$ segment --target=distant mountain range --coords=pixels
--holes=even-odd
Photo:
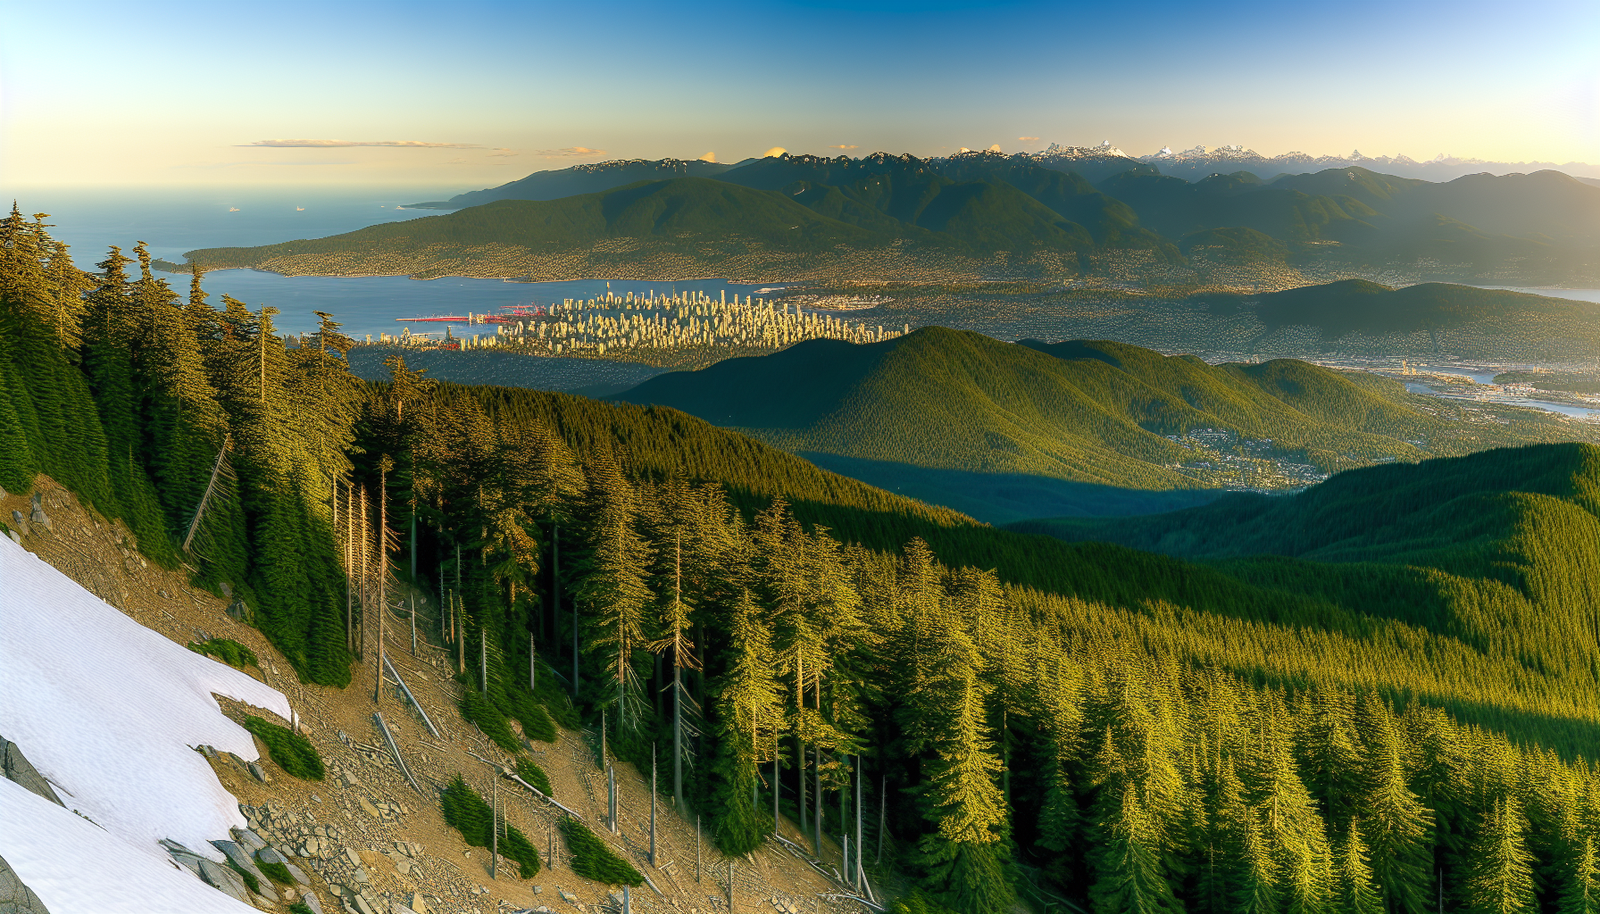
[[[1572,433],[1557,419],[1540,417],[1487,429],[1445,418],[1441,400],[1408,394],[1401,384],[1371,374],[1334,371],[1296,360],[1212,366],[1192,356],[1167,356],[1135,346],[1101,341],[1005,343],[977,333],[930,327],[884,343],[859,345],[829,340],[805,342],[773,355],[726,360],[701,370],[660,375],[613,399],[639,404],[668,406],[790,450],[966,472],[1026,474],[1095,484],[1153,489],[1224,485],[1287,486],[1352,466],[1474,450],[1497,444],[1563,439]],[[1302,467],[1311,477],[1284,476],[1278,463]],[[849,466],[830,464],[837,472],[852,473]]]
[[[1269,157],[1235,144],[1211,148],[1203,145],[1180,151],[1164,148],[1156,153],[1134,156],[1107,142],[1092,147],[1052,144],[1041,152],[1012,154],[1004,158],[1077,173],[1092,182],[1144,165],[1153,166],[1157,173],[1197,181],[1215,175],[1245,171],[1266,182],[1285,174],[1304,174],[1354,166],[1394,176],[1444,183],[1471,174],[1500,175],[1555,170],[1600,187],[1600,166],[1577,162],[1502,162],[1442,155],[1421,162],[1404,155],[1364,156],[1358,149],[1347,155],[1312,156],[1298,151]],[[411,208],[456,209],[504,199],[548,200],[576,194],[597,192],[641,180],[659,180],[677,177],[714,177],[757,160],[750,159],[730,164],[669,158],[658,160],[616,160],[537,172],[498,187],[464,193],[443,201],[410,204]],[[963,151],[948,159],[1000,156],[996,153]],[[875,153],[864,158],[887,158],[887,153]],[[936,163],[947,160],[934,157],[925,161]]]
[[[714,177],[734,166],[725,164],[694,160],[689,161],[667,158],[660,160],[619,160],[579,165],[563,169],[540,171],[501,186],[457,195],[448,200],[410,204],[408,208],[451,210],[480,205],[504,199],[535,200],[552,200],[575,195],[599,192],[643,180],[664,180],[681,177]]]
[[[1065,164],[1086,168],[1120,156],[1115,149],[1055,150],[1037,157],[975,152],[935,159],[875,154],[859,158],[783,155],[727,166],[673,160],[616,163],[543,173],[482,193],[504,197],[437,217],[380,225],[337,237],[247,249],[206,249],[187,255],[205,268],[248,266],[285,273],[468,275],[551,279],[626,275],[668,278],[715,275],[766,280],[869,275],[883,279],[1067,277],[1096,270],[1097,258],[1136,253],[1143,264],[1241,264],[1260,271],[1314,265],[1350,271],[1420,263],[1439,277],[1560,283],[1594,271],[1600,240],[1600,188],[1553,171],[1501,176],[1471,175],[1443,184],[1382,174],[1354,166],[1264,180],[1244,170],[1191,182],[1121,156],[1127,167],[1093,181]],[[604,189],[543,200],[576,187]]]

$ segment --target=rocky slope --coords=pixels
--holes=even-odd
[[[278,767],[258,739],[259,763],[201,747],[222,785],[237,798],[250,826],[212,842],[254,876],[262,862],[284,861],[297,883],[285,886],[258,875],[256,892],[235,872],[173,844],[170,855],[206,880],[263,911],[284,911],[296,900],[314,910],[382,914],[621,910],[620,891],[576,876],[557,822],[568,813],[502,776],[507,756],[456,711],[462,688],[453,681],[452,655],[420,634],[413,652],[407,618],[392,613],[386,650],[391,663],[439,731],[437,739],[387,676],[376,704],[373,699],[375,644],[369,643],[357,683],[344,690],[299,684],[286,661],[256,629],[229,616],[229,601],[189,587],[185,574],[160,569],[139,556],[127,531],[83,508],[71,494],[41,476],[37,515],[31,498],[13,492],[0,497],[0,515],[24,546],[127,615],[179,643],[216,638],[234,639],[254,651],[260,664],[245,670],[290,697],[300,730],[327,763],[323,782],[297,780]],[[840,866],[839,849],[828,843],[819,860],[774,840],[749,857],[729,862],[697,835],[693,813],[676,814],[668,797],[657,800],[657,866],[649,861],[650,773],[616,764],[619,812],[615,834],[605,829],[606,783],[590,734],[562,730],[554,743],[530,743],[531,752],[550,777],[555,800],[581,818],[622,857],[648,876],[649,884],[630,892],[633,911],[694,912],[733,910],[864,912],[870,907],[849,899],[847,887],[826,870]],[[493,877],[488,851],[468,846],[442,819],[437,794],[458,773],[487,799],[497,794],[503,815],[537,846],[544,866],[534,879],[523,880],[503,857]],[[415,787],[387,746],[375,714],[382,714]],[[224,713],[236,720],[264,711],[221,699]],[[782,831],[798,845],[804,840],[787,821]]]

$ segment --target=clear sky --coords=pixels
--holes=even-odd
[[[722,4],[611,2],[148,2],[0,0],[0,188],[73,185],[389,185],[461,190],[496,185],[537,170],[605,159],[714,156],[729,162],[768,151],[943,154],[965,146],[1019,150],[1110,141],[1130,153],[1238,143],[1263,152],[1406,154],[1422,160],[1443,153],[1502,161],[1600,161],[1600,3],[1595,0],[1404,2],[1015,2],[795,0]]]

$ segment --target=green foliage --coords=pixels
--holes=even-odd
[[[311,908],[302,901],[298,901],[289,905],[288,910],[290,914],[314,914]]]
[[[889,907],[891,914],[958,914],[931,898],[919,888],[906,896],[895,900]]]
[[[523,747],[509,727],[504,713],[492,702],[488,700],[479,692],[469,686],[464,692],[460,705],[461,713],[466,720],[477,725],[488,738],[507,752],[519,752]]]
[[[1395,289],[1365,280],[1353,279],[1271,293],[1261,297],[1256,313],[1269,328],[1297,325],[1316,327],[1330,340],[1358,333],[1370,336],[1426,330],[1453,329],[1502,320],[1514,314],[1532,312],[1546,318],[1590,318],[1590,310],[1579,302],[1532,294],[1442,283],[1423,283]]]
[[[291,776],[304,780],[321,781],[325,775],[325,766],[319,754],[306,738],[288,728],[273,724],[258,717],[248,716],[242,725],[266,745],[272,760]]]
[[[764,357],[728,360],[701,370],[660,375],[616,397],[627,402],[670,406],[788,449],[968,472],[1030,474],[1104,485],[1154,489],[1191,488],[1208,479],[1201,465],[1223,454],[1281,458],[1330,472],[1367,464],[1482,449],[1485,435],[1507,445],[1552,432],[1542,425],[1528,431],[1510,427],[1480,434],[1470,443],[1458,439],[1461,427],[1430,413],[1431,406],[1395,382],[1334,371],[1294,360],[1212,366],[1192,356],[1164,356],[1140,347],[1101,341],[1009,344],[975,333],[929,327],[887,342],[863,345],[816,339]]]
[[[290,885],[294,883],[293,877],[285,864],[264,862],[257,859],[256,864],[262,873],[269,877],[273,882],[284,885]]]
[[[561,820],[559,826],[563,834],[572,857],[571,865],[574,872],[581,877],[605,884],[615,885],[641,886],[644,882],[642,875],[629,863],[616,855],[604,841],[597,836],[583,823],[570,817]]]
[[[548,796],[553,796],[553,790],[547,774],[537,763],[527,757],[520,757],[516,760],[515,767],[517,775],[532,786]]]
[[[493,839],[494,811],[458,774],[441,794],[441,809],[446,823],[461,833],[466,843],[473,846],[489,848]],[[540,870],[540,860],[536,850],[521,831],[503,820],[496,848],[499,854],[517,863],[523,879],[533,878]]]
[[[521,723],[524,734],[531,740],[552,743],[557,740],[557,733],[554,721],[543,705],[525,692],[515,692],[510,699],[513,717]]]
[[[213,638],[202,642],[191,642],[187,645],[191,650],[204,655],[213,656],[234,667],[241,669],[248,666],[259,666],[258,659],[250,648],[232,639]]]
[[[261,890],[260,882],[255,875],[242,867],[230,858],[227,862],[229,867],[235,871],[242,879],[245,884],[252,893],[259,893]]]

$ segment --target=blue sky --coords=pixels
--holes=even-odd
[[[151,3],[141,7],[95,2],[0,1],[0,185],[363,184],[467,189],[502,183],[536,170],[610,158],[712,155],[729,162],[779,147],[798,152],[902,152],[931,155],[998,144],[1007,151],[1108,140],[1131,153],[1237,142],[1266,153],[1450,154],[1511,161],[1600,161],[1600,3],[1546,0],[1518,3],[1177,3],[765,2],[726,5],[633,3]],[[315,146],[253,145],[274,140],[315,140]],[[424,145],[334,146],[333,141]]]

